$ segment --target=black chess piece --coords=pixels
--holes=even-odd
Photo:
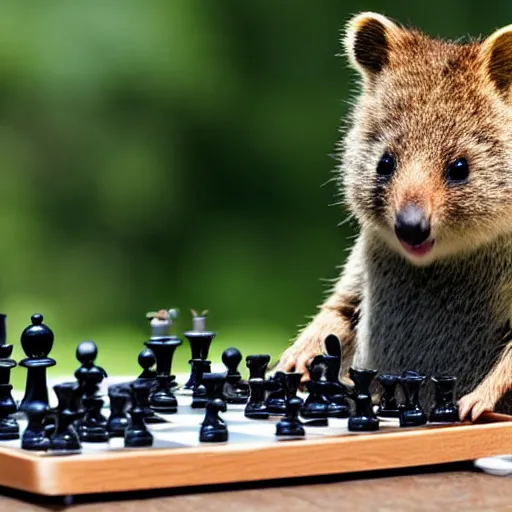
[[[226,404],[222,398],[217,398],[208,401],[205,410],[206,411],[205,418],[201,425],[199,437],[200,442],[226,442],[228,439],[228,431],[225,422],[219,417],[219,413],[227,411]]]
[[[225,422],[218,414],[227,410],[225,401],[223,399],[223,390],[226,374],[218,373],[204,373],[202,379],[207,392],[208,400],[205,409],[205,418],[201,426],[199,438],[201,442],[224,442],[228,440],[228,431]]]
[[[266,400],[266,409],[270,414],[282,416],[286,414],[285,373],[278,371],[266,381],[266,389],[268,393]]]
[[[325,393],[324,395],[329,402],[328,409],[328,417],[333,418],[347,418],[350,414],[350,408],[347,399],[347,391],[343,384],[340,382],[339,377],[341,366],[341,359],[337,356],[327,354],[322,357],[326,367],[325,374],[325,378],[327,382],[324,386]]]
[[[156,359],[153,353],[149,348],[144,348],[140,353],[138,357],[138,362],[144,371],[139,375],[139,379],[156,379],[157,374],[156,370],[152,369],[156,363]]]
[[[456,376],[440,375],[431,376],[431,379],[435,386],[435,404],[430,413],[430,422],[454,423],[459,421],[459,412],[457,404],[455,402],[455,394]]]
[[[377,379],[383,388],[383,392],[381,395],[377,412],[377,416],[384,418],[399,418],[399,409],[396,397],[396,389],[399,382],[399,376],[391,374],[381,374]]]
[[[110,386],[108,392],[110,407],[110,415],[107,422],[107,430],[109,438],[118,437],[124,437],[126,429],[129,423],[129,419],[126,412],[130,397],[126,392],[113,386]]]
[[[78,408],[80,401],[81,390],[79,386],[76,382],[58,384],[53,387],[58,400],[58,404],[56,412],[57,419],[56,420],[55,430],[50,440],[50,444],[48,450],[52,452],[73,453],[80,453],[82,448],[79,437],[73,425],[79,418],[83,416],[84,411]]]
[[[266,381],[262,378],[253,378],[248,381],[250,389],[249,399],[244,409],[244,414],[247,418],[260,420],[269,418],[269,413],[266,407],[265,398],[265,389]]]
[[[36,451],[47,451],[50,445],[50,441],[45,428],[46,418],[49,412],[48,405],[42,402],[35,401],[30,403],[25,407],[24,412],[28,420],[26,428],[22,435],[21,442],[21,448],[25,450]]]
[[[379,421],[373,410],[370,388],[372,382],[377,372],[377,370],[349,368],[349,375],[355,386],[354,394],[355,408],[355,414],[349,418],[348,425],[348,430],[357,432],[364,431],[374,431],[379,429]]]
[[[44,403],[48,405],[47,368],[52,367],[56,364],[56,361],[48,356],[53,346],[54,339],[54,335],[50,328],[43,323],[43,316],[40,314],[34,314],[31,318],[31,325],[24,329],[21,335],[21,345],[27,357],[19,363],[21,367],[27,368],[27,375],[25,395],[20,404],[20,410],[23,411],[25,406],[35,401]]]
[[[421,406],[419,396],[420,389],[426,377],[414,372],[406,372],[399,379],[405,398],[404,403],[399,406],[399,419],[401,427],[411,427],[424,425],[427,421],[427,417]]]
[[[131,420],[125,431],[124,441],[125,447],[145,447],[153,445],[153,437],[147,428],[144,421],[144,409],[142,405],[148,400],[150,390],[147,382],[135,380],[131,385],[132,392],[131,399],[132,406],[129,412]]]
[[[157,372],[155,389],[151,391],[150,398],[150,406],[154,411],[167,414],[172,414],[177,413],[178,404],[176,398],[171,390],[174,377],[171,372],[172,361],[176,348],[182,344],[181,340],[174,336],[164,338],[152,339],[144,343],[154,353],[156,360],[156,372]]]
[[[306,388],[309,393],[300,412],[301,416],[308,419],[315,419],[328,418],[329,412],[329,402],[325,396],[325,392],[328,391],[328,382],[322,379],[325,371],[324,356],[320,355],[315,357],[308,367],[308,371],[311,379],[306,384]]]
[[[13,440],[19,438],[19,426],[16,420],[12,415],[17,411],[17,407],[11,393],[12,389],[10,382],[11,369],[16,366],[16,361],[10,358],[14,347],[5,343],[6,339],[6,314],[0,314],[0,407],[0,440]]]
[[[222,355],[222,361],[227,369],[226,380],[224,387],[224,399],[226,403],[237,404],[243,404],[247,403],[249,394],[246,386],[241,387],[242,381],[242,377],[238,369],[238,367],[242,359],[242,355],[238,349],[232,347],[225,350]]]
[[[198,368],[193,362],[195,360],[207,360],[211,343],[217,334],[213,331],[206,330],[206,311],[199,314],[192,310],[192,330],[184,332],[184,336],[189,340],[191,351],[191,358],[189,362],[191,366],[191,372],[189,378],[184,387],[186,389],[192,390],[195,388],[197,376],[195,372]]]
[[[203,375],[211,372],[211,361],[200,359],[191,360],[194,374],[194,385],[193,389],[191,407],[195,409],[206,407],[207,399],[207,391],[202,381]]]
[[[276,425],[276,436],[295,437],[305,437],[305,430],[299,419],[299,412],[303,405],[303,401],[297,395],[298,388],[302,377],[302,373],[292,372],[284,372],[286,400],[286,414]]]
[[[78,434],[82,442],[107,442],[109,437],[107,429],[107,419],[103,416],[101,412],[104,402],[99,393],[99,386],[107,374],[103,368],[95,364],[98,353],[96,344],[90,340],[79,343],[76,352],[76,356],[81,365],[74,373],[80,387],[81,401],[85,410],[85,414],[81,420],[78,429]]]
[[[254,355],[250,355],[246,357],[246,365],[250,372],[249,379],[262,379],[264,380],[268,365],[271,359],[269,355],[265,354],[258,354]]]

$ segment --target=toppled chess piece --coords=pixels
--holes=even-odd
[[[403,374],[399,379],[405,398],[404,403],[399,406],[399,419],[401,427],[411,427],[424,425],[427,421],[427,417],[421,406],[419,396],[420,389],[425,380],[425,376],[419,375],[417,372],[409,371]]]
[[[144,421],[144,409],[142,405],[148,398],[150,390],[146,382],[137,380],[131,383],[131,402],[132,406],[129,412],[131,420],[125,431],[124,441],[125,447],[145,447],[153,445],[153,437],[147,428]]]
[[[209,349],[212,341],[216,336],[215,332],[206,329],[207,310],[206,310],[198,314],[195,310],[191,310],[192,316],[192,329],[184,332],[184,336],[189,340],[191,351],[191,359],[188,361],[191,366],[191,372],[189,378],[184,387],[185,389],[192,390],[196,387],[197,374],[196,373],[198,366],[194,365],[194,361],[201,360],[206,361],[208,358]]]
[[[377,414],[377,416],[384,418],[399,418],[399,409],[396,397],[396,389],[399,382],[399,376],[391,374],[382,374],[377,377],[378,382],[380,383],[383,389],[380,399]]]
[[[76,357],[81,365],[75,372],[75,377],[78,382],[83,406],[85,409],[85,416],[79,421],[78,432],[81,441],[86,442],[104,442],[108,441],[107,420],[101,413],[104,402],[99,393],[99,386],[107,374],[103,368],[95,364],[98,353],[96,344],[92,341],[87,340],[80,343],[77,348],[76,353]]]
[[[21,345],[27,357],[18,364],[22,367],[27,368],[27,375],[25,395],[20,405],[21,411],[32,402],[41,402],[49,405],[46,369],[55,365],[56,361],[48,356],[53,346],[54,339],[54,335],[51,329],[43,323],[43,316],[40,314],[34,314],[31,318],[31,325],[24,329],[21,335]]]
[[[459,421],[459,412],[458,407],[455,401],[455,393],[456,377],[444,375],[436,375],[430,378],[435,386],[435,404],[430,413],[430,422],[454,423]]]
[[[284,372],[286,400],[286,414],[276,425],[276,436],[297,437],[305,437],[305,430],[299,419],[299,412],[304,402],[297,395],[298,388],[302,377],[302,373],[288,372]]]
[[[83,416],[84,411],[79,408],[81,391],[79,385],[75,382],[58,384],[54,386],[54,390],[57,396],[58,404],[56,413],[57,417],[56,419],[55,430],[50,440],[49,451],[59,453],[81,453],[81,443],[78,435],[73,425],[74,422]]]
[[[223,392],[226,403],[239,404],[243,404],[247,403],[249,394],[247,385],[242,381],[242,377],[238,369],[238,367],[242,359],[242,355],[239,350],[233,347],[231,347],[223,351],[222,357],[222,361],[227,370],[226,379]]]
[[[218,414],[227,410],[226,405],[222,397],[222,392],[225,379],[225,374],[211,373],[205,373],[203,376],[203,381],[209,397],[205,408],[205,418],[201,425],[199,438],[201,442],[226,442],[228,439],[228,432],[226,424]]]
[[[348,430],[357,432],[364,431],[374,431],[379,429],[379,421],[373,410],[370,386],[377,372],[377,370],[349,368],[349,375],[355,386],[354,394],[355,408],[355,414],[349,418],[348,425]]]

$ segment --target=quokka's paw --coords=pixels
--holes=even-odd
[[[339,316],[331,312],[326,312],[317,317],[300,335],[296,341],[283,353],[279,361],[273,370],[274,372],[279,371],[287,372],[292,371],[303,373],[302,382],[303,383],[309,380],[308,366],[314,357],[324,353],[324,341],[328,335],[335,334],[339,336],[345,329],[345,325],[340,321]]]
[[[459,410],[459,416],[461,420],[468,419],[475,421],[486,411],[493,411],[498,400],[490,390],[485,387],[479,386],[472,392],[462,397],[458,402]]]

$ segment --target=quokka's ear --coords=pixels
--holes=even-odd
[[[396,24],[385,16],[371,12],[364,12],[357,15],[350,20],[347,25],[344,40],[345,50],[352,65],[365,76],[370,77],[374,76],[384,69],[389,61],[389,57],[393,42],[400,30]]]
[[[481,52],[484,59],[486,72],[497,90],[506,100],[512,100],[512,24],[498,30],[491,35],[482,43]]]

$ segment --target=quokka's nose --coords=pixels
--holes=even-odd
[[[418,206],[413,204],[409,204],[399,211],[396,217],[395,224],[395,232],[397,237],[403,242],[409,245],[414,246],[420,245],[429,238],[431,230],[429,221],[423,209]]]

